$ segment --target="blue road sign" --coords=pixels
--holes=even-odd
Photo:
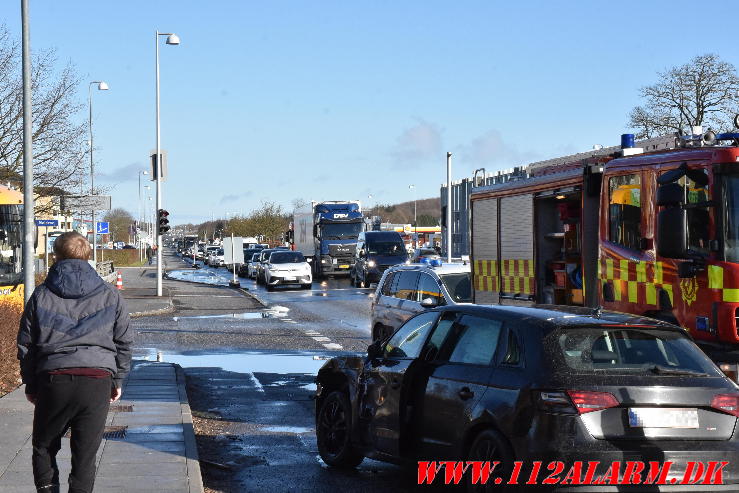
[[[96,222],[96,233],[99,234],[109,234],[109,222]]]
[[[59,221],[58,220],[48,219],[35,219],[35,224],[40,227],[58,227],[59,223]]]

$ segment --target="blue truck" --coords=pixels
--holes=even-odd
[[[290,235],[293,250],[302,252],[306,259],[311,263],[314,277],[318,278],[328,275],[349,275],[359,234],[365,230],[365,222],[359,201],[324,201],[320,202],[312,202],[310,211],[294,212]]]

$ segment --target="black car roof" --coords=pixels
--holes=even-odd
[[[533,323],[543,328],[551,330],[562,327],[582,327],[598,325],[604,326],[613,325],[629,325],[633,326],[646,325],[657,328],[679,331],[688,334],[685,330],[680,327],[658,320],[613,311],[597,310],[590,308],[549,305],[517,306],[491,305],[452,305],[433,309],[437,311],[447,311],[451,310],[473,315],[492,315],[514,321]]]

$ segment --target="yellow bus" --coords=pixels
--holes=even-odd
[[[0,185],[0,303],[7,301],[22,305],[24,292],[22,267],[23,225],[23,193]]]

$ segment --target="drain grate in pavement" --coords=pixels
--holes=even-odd
[[[120,440],[125,439],[128,426],[105,426],[103,434],[103,439],[110,440]],[[65,433],[64,437],[69,438],[71,437],[71,429]]]
[[[120,440],[126,437],[127,426],[106,426],[103,435],[103,439],[110,440],[116,440],[116,439]]]
[[[109,408],[109,412],[133,412],[133,405],[111,405]]]

